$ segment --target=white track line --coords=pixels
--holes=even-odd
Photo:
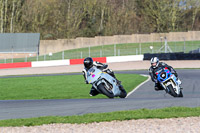
[[[143,76],[148,77],[148,79],[137,86],[137,87],[127,94],[126,98],[133,93],[141,86],[150,80],[150,76],[148,75],[144,75],[140,74]]]

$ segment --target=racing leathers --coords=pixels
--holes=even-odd
[[[106,64],[105,64],[98,62],[94,61],[96,62],[93,62],[93,66],[97,67],[98,69],[102,70],[102,71],[107,73],[116,79],[118,83],[120,83],[119,79],[118,81],[116,78],[113,71],[110,69],[105,69],[109,66]],[[96,89],[92,87],[90,91],[90,96],[94,96],[100,93],[96,90]],[[83,74],[85,81],[86,84],[88,84],[87,79],[87,73],[88,69],[86,68],[83,69]]]
[[[154,83],[155,81],[155,89],[156,91],[161,90],[163,90],[164,89],[157,80],[157,76],[156,72],[158,71],[160,67],[167,67],[169,71],[175,75],[177,78],[178,76],[178,75],[176,71],[170,66],[163,62],[159,62],[158,66],[155,68],[152,66],[149,68],[149,74],[151,77],[151,79]]]

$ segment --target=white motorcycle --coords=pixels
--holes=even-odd
[[[127,92],[125,90],[122,85],[118,85],[116,79],[111,76],[105,72],[102,71],[98,69],[94,66],[88,70],[87,75],[87,82],[91,84],[92,84],[93,87],[100,93],[105,95],[110,98],[118,97],[119,96],[121,98],[125,98],[127,96]]]

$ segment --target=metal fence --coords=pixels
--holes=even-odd
[[[38,53],[39,51],[39,45],[40,37],[40,33],[0,33],[0,53]]]
[[[93,57],[103,57],[114,56],[133,55],[137,55],[147,53],[166,53],[173,52],[196,53],[200,53],[200,40],[189,41],[175,42],[168,42],[164,40],[160,40],[162,41],[157,41],[149,43],[144,43],[124,44],[104,45],[100,46],[83,48],[81,49],[69,50],[56,53],[46,53],[45,55],[32,57],[32,55],[28,55],[24,58],[14,58],[10,59],[6,58],[0,59],[0,63],[24,62],[37,61],[55,60],[72,59],[76,59],[88,57],[88,56]]]

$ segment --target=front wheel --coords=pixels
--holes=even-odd
[[[177,97],[177,95],[175,91],[174,90],[172,85],[169,85],[168,87],[171,95],[174,97]]]
[[[100,92],[110,98],[114,98],[114,96],[113,92],[106,89],[102,83],[97,86],[99,87],[97,87]]]

